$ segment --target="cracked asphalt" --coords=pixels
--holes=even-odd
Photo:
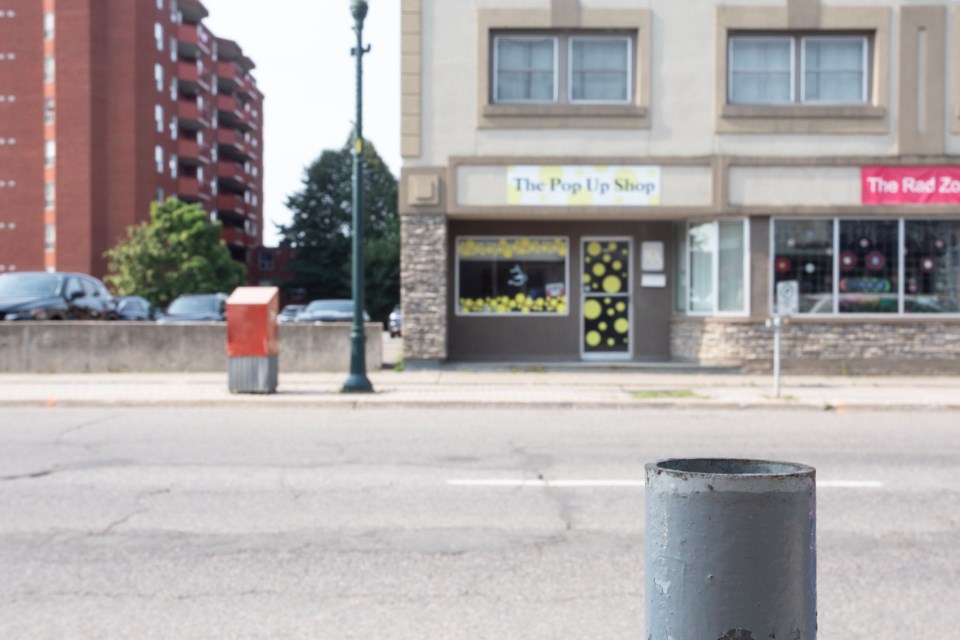
[[[819,640],[852,640],[905,637],[955,638],[954,602],[960,601],[960,429],[956,412],[847,412],[656,410],[341,409],[234,405],[228,407],[0,408],[0,639],[320,638],[407,639],[611,639],[644,637],[644,488],[615,482],[642,479],[644,462],[673,456],[716,456],[782,459],[813,464],[825,486],[818,491]]]

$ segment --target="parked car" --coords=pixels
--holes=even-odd
[[[313,300],[296,316],[296,322],[349,322],[353,320],[354,304],[352,300],[338,299],[330,299],[326,300]],[[369,315],[364,310],[363,315],[364,322],[370,320]]]
[[[0,274],[0,318],[11,321],[32,320],[107,320],[116,318],[116,301],[101,281],[86,274],[58,272],[18,272]]]
[[[279,314],[277,319],[279,323],[285,323],[294,322],[298,313],[300,313],[305,307],[305,305],[299,304],[291,304],[283,307]]]
[[[154,308],[149,301],[142,297],[138,296],[125,296],[117,299],[116,313],[119,320],[132,321],[145,321],[154,320],[155,316]]]
[[[403,317],[401,308],[398,304],[389,315],[388,320],[388,330],[391,338],[402,336],[402,331]]]
[[[162,324],[184,322],[209,322],[224,321],[226,317],[226,301],[228,296],[223,293],[215,293],[211,294],[183,294],[177,297],[162,314],[158,314],[157,322]]]

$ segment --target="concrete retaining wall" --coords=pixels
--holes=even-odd
[[[124,372],[226,372],[226,324],[160,324],[125,322],[0,322],[0,372],[13,373]],[[279,373],[290,372],[348,371],[350,357],[349,322],[318,325],[280,325]],[[367,371],[375,371],[382,367],[382,326],[378,323],[367,323],[365,327]]]
[[[783,330],[781,341],[783,371],[793,373],[886,375],[891,374],[960,374],[960,322],[930,318],[862,319],[834,319],[821,321],[803,318],[792,320]],[[672,358],[681,361],[738,365],[748,372],[766,372],[772,369],[773,333],[760,322],[748,319],[674,318],[671,333]]]

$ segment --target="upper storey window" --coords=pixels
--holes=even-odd
[[[562,103],[581,104],[627,104],[633,99],[631,87],[633,38],[623,35],[575,35],[559,34],[525,35],[501,34],[494,37],[494,76],[492,86],[494,103],[509,104],[537,103],[542,104]]]
[[[759,36],[742,35],[729,38],[729,58],[728,99],[730,104],[769,105],[798,103],[811,104],[864,104],[868,102],[869,90],[869,39],[865,36],[808,35]]]

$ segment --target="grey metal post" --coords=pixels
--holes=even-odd
[[[815,469],[796,463],[727,459],[672,459],[646,464],[646,640],[816,640]]]
[[[773,322],[774,326],[774,397],[780,398],[781,378],[781,342],[782,322],[779,317],[775,317]]]

